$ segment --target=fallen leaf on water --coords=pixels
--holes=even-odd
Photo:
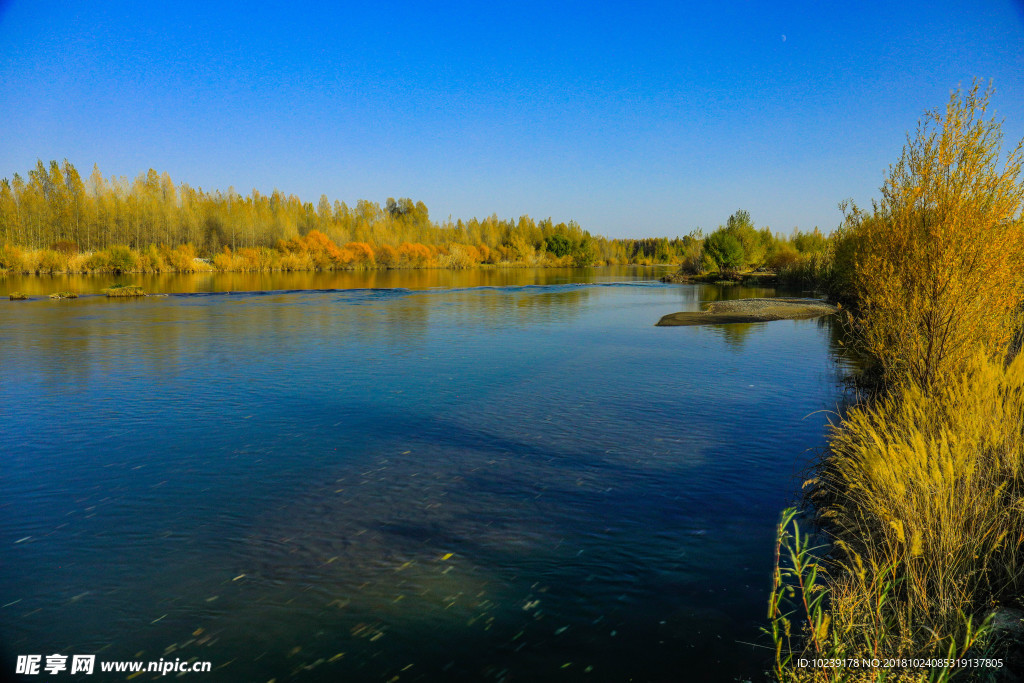
[[[441,558],[442,561],[446,561],[452,557],[453,557],[453,553],[445,553]]]

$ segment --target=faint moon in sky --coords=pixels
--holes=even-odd
[[[786,42],[787,38],[785,34],[782,34],[781,37],[782,42]]]

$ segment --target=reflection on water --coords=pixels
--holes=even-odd
[[[10,292],[21,292],[30,296],[43,296],[60,291],[71,291],[80,294],[98,294],[105,288],[117,283],[136,284],[153,293],[243,292],[315,290],[388,289],[402,288],[416,290],[438,288],[499,287],[618,281],[625,279],[655,279],[671,271],[667,266],[615,266],[598,268],[478,268],[462,270],[424,269],[242,273],[207,272],[188,274],[65,275],[45,276],[8,275],[0,278],[0,296],[6,298]]]
[[[708,326],[708,329],[720,335],[726,344],[737,352],[742,351],[745,341],[749,335],[762,325],[768,323],[730,323],[732,324],[712,325]]]
[[[822,441],[823,414],[839,400],[827,322],[775,321],[724,334],[721,327],[656,328],[660,316],[734,293],[710,286],[679,286],[592,273],[541,286],[526,282],[445,290],[318,287],[330,291],[176,295],[131,301],[104,300],[1,302],[3,358],[0,493],[0,634],[9,653],[96,653],[107,659],[199,658],[220,667],[210,680],[628,680],[717,680],[756,676],[765,666],[764,651],[744,643],[760,641],[777,511],[798,492],[798,475]]]

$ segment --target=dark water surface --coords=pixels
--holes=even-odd
[[[758,630],[764,621],[777,514],[798,493],[801,473],[823,442],[825,412],[840,401],[828,325],[821,319],[753,325],[655,328],[658,318],[711,299],[772,295],[772,290],[661,285],[652,270],[365,273],[321,274],[231,276],[251,290],[334,290],[207,294],[207,276],[165,278],[157,291],[189,293],[136,300],[0,301],[0,633],[7,658],[20,654],[96,654],[98,660],[211,660],[215,673],[185,676],[195,681],[443,681],[650,681],[758,679],[771,654]],[[43,292],[62,287],[36,279]]]

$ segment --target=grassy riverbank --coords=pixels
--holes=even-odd
[[[999,123],[984,120],[988,97],[975,87],[967,94],[955,93],[944,111],[929,112],[885,181],[881,199],[870,214],[849,206],[845,227],[832,239],[831,261],[821,264],[816,276],[822,288],[837,287],[856,312],[850,319],[851,344],[872,366],[876,384],[831,428],[828,451],[808,487],[806,515],[818,523],[817,541],[800,529],[795,510],[786,513],[780,526],[776,578],[770,604],[770,631],[777,650],[773,678],[786,681],[939,680],[1019,675],[1022,625],[1013,610],[1024,605],[1024,363],[1019,350],[1024,275],[1024,186],[1021,181],[1022,146],[1001,155]],[[888,668],[854,665],[875,660],[895,662]],[[815,659],[840,661],[841,666],[814,666]]]
[[[313,231],[302,237],[280,242],[276,247],[225,248],[207,257],[199,257],[196,248],[189,243],[176,246],[151,245],[140,250],[121,245],[80,254],[73,245],[49,249],[27,249],[9,244],[0,249],[0,273],[28,275],[229,272],[281,272],[432,268],[455,269],[495,266],[510,267],[573,267],[582,264],[572,255],[556,256],[548,252],[534,253],[528,257],[507,259],[483,245],[452,244],[438,245],[403,243],[396,247],[356,242],[337,245],[323,233]]]

